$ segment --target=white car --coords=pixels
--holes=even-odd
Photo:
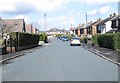
[[[72,38],[70,42],[71,47],[72,46],[75,45],[79,45],[80,47],[81,43],[80,38],[75,38],[77,37],[73,38]]]

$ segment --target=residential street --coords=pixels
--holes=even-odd
[[[118,81],[118,66],[104,59],[85,49],[80,46],[71,46],[69,45],[69,41],[63,41],[55,39],[51,39],[51,44],[43,48],[39,49],[36,50],[31,53],[28,53],[21,57],[16,58],[12,60],[11,60],[9,64],[3,65],[2,72],[2,76],[3,76],[2,80],[5,81]]]

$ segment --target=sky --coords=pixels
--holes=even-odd
[[[0,0],[0,17],[3,19],[25,19],[26,24],[27,23],[31,23],[39,29],[40,31],[45,30],[45,16],[44,16],[46,13],[46,26],[47,30],[48,30],[55,27],[60,29],[64,29],[69,30],[72,24],[73,27],[77,27],[80,24],[85,23],[85,17],[86,19],[85,12],[87,12],[87,17],[88,17],[87,21],[95,21],[99,18],[105,19],[105,18],[109,17],[109,15],[114,13],[118,13],[118,1],[120,0]]]

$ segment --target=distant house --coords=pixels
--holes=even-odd
[[[3,28],[3,36],[4,36],[9,33],[14,32],[26,32],[24,19],[2,19],[1,23]]]
[[[33,33],[33,28],[32,24],[27,24],[25,25],[26,29],[26,33]]]
[[[86,31],[85,24],[80,24],[76,27],[75,31],[75,33],[78,37],[85,36],[86,35]]]
[[[38,34],[37,31],[36,27],[33,27],[32,30],[33,35],[34,34]]]
[[[114,31],[114,32],[118,32],[119,31],[120,33],[120,14],[118,15],[111,20],[112,22],[112,27],[111,25],[112,29],[110,32],[110,33]]]
[[[32,28],[32,33],[35,34],[39,34],[39,30],[35,27]]]
[[[53,28],[47,31],[47,35],[53,35],[54,36],[60,34],[66,34],[67,32],[67,31],[63,29]]]
[[[70,35],[74,35],[75,33],[75,28],[71,27],[70,30]]]
[[[115,14],[112,15],[114,16],[110,15],[111,16],[107,18],[96,24],[97,32],[97,34],[104,34],[109,31],[112,30],[112,26],[111,28],[112,24],[111,18],[112,19],[117,15]]]

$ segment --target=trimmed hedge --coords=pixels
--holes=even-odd
[[[48,43],[48,41],[46,33],[43,33],[39,34],[39,41],[45,41],[43,42]]]
[[[46,33],[43,33],[39,34],[40,36],[39,40],[41,41],[45,41],[47,36]]]
[[[25,46],[34,45],[39,43],[39,35],[26,33],[16,32],[12,32],[14,33],[10,33],[10,35],[12,39],[14,44],[12,45],[16,46],[14,45],[21,46]]]
[[[94,35],[93,37],[92,35],[92,41],[94,44],[94,45],[98,46],[98,35]]]
[[[115,49],[120,49],[120,33],[117,33],[113,34],[104,34],[98,35],[94,35],[92,38],[94,45],[99,45],[97,46],[108,48],[113,49],[117,50]]]
[[[0,46],[4,46],[5,40],[6,39],[0,38]]]

